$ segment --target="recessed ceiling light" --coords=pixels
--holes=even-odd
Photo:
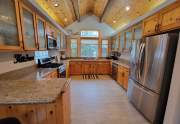
[[[113,23],[116,23],[116,20],[113,20]]]
[[[64,21],[67,22],[67,18],[65,18]]]
[[[57,7],[60,5],[57,3],[55,3],[54,6]]]
[[[130,6],[126,6],[125,10],[126,8],[126,11],[128,11],[130,10]]]

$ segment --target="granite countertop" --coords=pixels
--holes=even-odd
[[[0,75],[0,80],[40,80],[44,79],[44,77],[53,71],[58,70],[55,68],[38,68],[35,66],[32,66],[28,67],[21,69],[5,73]]]
[[[57,79],[36,80],[0,80],[0,104],[32,104],[39,103],[37,104],[44,103],[49,103],[54,102],[61,93],[65,84],[66,83],[70,82],[70,80],[57,78]]]
[[[129,69],[130,67],[130,66],[129,62],[120,60],[112,60],[112,62],[125,67]]]

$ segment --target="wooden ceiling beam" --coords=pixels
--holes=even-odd
[[[105,3],[105,6],[101,15],[99,18],[99,21],[102,22],[102,20],[108,7],[108,5],[109,5],[111,0],[107,0]]]
[[[69,9],[70,9],[70,11],[72,14],[72,20],[75,21],[77,19],[76,16],[74,9],[73,4],[71,0],[64,0],[65,4],[66,4],[66,8]]]
[[[71,0],[71,1],[73,8],[74,13],[77,21],[80,22],[80,18],[79,5],[79,1],[77,0]]]

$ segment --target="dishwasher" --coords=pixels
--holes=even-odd
[[[118,64],[114,63],[112,63],[112,78],[117,81],[118,71]]]

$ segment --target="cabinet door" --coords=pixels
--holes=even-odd
[[[22,24],[23,37],[24,47],[25,50],[36,50],[37,48],[36,39],[35,24],[35,16],[34,12],[22,3],[20,5],[21,20]]]
[[[125,40],[124,33],[123,31],[120,35],[120,51],[124,50],[125,46]]]
[[[132,30],[128,30],[130,31],[125,32],[125,38],[126,40],[125,45],[125,49],[129,50],[131,46],[132,38]]]
[[[71,120],[70,116],[71,118],[70,114],[71,116],[71,106],[70,102],[71,104],[70,97],[70,84],[67,83],[64,88],[63,91],[64,89],[64,91],[62,95],[62,99],[63,113],[63,120],[62,124],[69,124],[71,123],[70,119]]]
[[[46,112],[47,116],[47,124],[56,124],[56,104],[54,103],[50,103],[52,104],[47,104],[46,107],[46,111],[47,113]]]
[[[60,51],[61,45],[61,34],[58,30],[57,32],[57,47]]]
[[[127,69],[124,69],[124,81],[123,86],[126,91],[128,87],[128,85],[129,72]]]
[[[62,50],[66,49],[66,39],[65,35],[61,32],[61,49],[64,49]]]
[[[143,35],[149,35],[157,33],[158,29],[157,30],[159,15],[157,14],[155,15],[154,15],[144,20],[143,25],[144,26],[143,29],[144,27],[143,32],[144,30]]]
[[[179,28],[180,26],[180,1],[176,2],[175,4],[173,4],[167,8],[163,10],[160,14],[161,21],[160,26],[160,31],[170,30]]]
[[[3,50],[18,50],[22,49],[23,45],[22,44],[22,39],[20,23],[19,10],[18,1],[16,0],[5,0],[7,1],[0,0],[0,49]]]
[[[37,31],[38,41],[39,50],[46,50],[47,46],[46,39],[45,24],[45,20],[38,16],[36,16]]]

